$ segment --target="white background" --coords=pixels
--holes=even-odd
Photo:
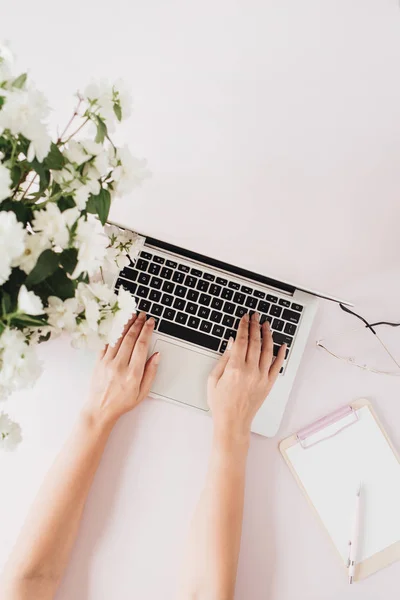
[[[142,232],[278,277],[348,297],[371,319],[399,319],[400,103],[400,9],[396,0],[233,0],[114,2],[71,0],[63,5],[45,0],[21,1],[1,10],[0,34],[12,44],[22,68],[27,67],[53,108],[52,123],[64,126],[74,105],[72,94],[94,77],[123,78],[134,93],[134,116],[117,135],[118,142],[126,141],[137,155],[147,157],[154,176],[141,190],[115,205],[112,217]],[[95,482],[71,564],[59,600],[147,599],[174,599],[179,564],[188,523],[203,482],[211,430],[209,418],[175,406],[151,400],[117,426]],[[250,453],[243,540],[237,590],[239,600],[290,600],[296,598],[327,599],[397,597],[400,566],[395,565],[350,590],[332,547],[294,483],[277,450],[277,441],[254,437]],[[92,358],[72,351],[63,339],[42,349],[47,371],[34,391],[14,397],[8,409],[24,425],[25,441],[18,454],[0,457],[1,482],[0,495],[0,559],[3,563],[42,477],[72,425],[84,397]],[[396,444],[400,446],[399,380],[363,373],[315,350],[314,339],[353,323],[334,306],[323,303],[288,407],[279,439],[311,420],[357,396],[372,397]]]

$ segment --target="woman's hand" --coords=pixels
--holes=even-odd
[[[148,395],[155,377],[159,360],[159,352],[147,359],[150,342],[154,327],[154,318],[146,319],[144,312],[134,316],[125,328],[121,337],[114,346],[106,346],[99,357],[93,373],[89,398],[84,410],[86,415],[97,420],[113,423],[123,414],[136,406]]]
[[[230,340],[227,349],[209,377],[208,388],[208,402],[212,412],[217,435],[232,435],[241,439],[247,439],[250,431],[252,420],[273,386],[277,378],[285,357],[286,345],[281,347],[275,361],[273,361],[273,341],[269,324],[265,322],[260,329],[259,313],[254,313],[250,321],[247,313],[241,320],[235,341]]]

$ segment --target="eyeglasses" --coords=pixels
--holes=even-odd
[[[347,307],[339,303],[340,308],[345,312],[355,317],[363,323],[353,330],[348,330],[343,333],[330,336],[329,341],[320,338],[315,344],[333,357],[363,370],[369,371],[374,373],[392,376],[400,376],[400,361],[396,360],[388,346],[388,340],[383,341],[382,336],[383,328],[400,328],[400,323],[394,323],[385,321],[381,321],[374,323],[370,323],[364,318]],[[344,346],[343,339],[347,335],[346,347],[353,355],[345,356],[340,352],[340,348]],[[356,358],[356,356],[362,356],[367,359],[365,362]],[[386,338],[389,337],[386,330]],[[369,366],[372,362],[375,366]],[[380,351],[377,350],[379,343]],[[380,328],[378,335],[377,328]],[[343,340],[338,343],[339,339]]]

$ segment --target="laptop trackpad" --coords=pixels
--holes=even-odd
[[[160,361],[156,378],[151,391],[167,398],[208,411],[206,393],[207,377],[217,361],[215,358],[206,356],[194,350],[187,349],[170,342],[158,339],[154,347],[153,352],[160,352]]]

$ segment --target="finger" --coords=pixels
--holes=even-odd
[[[278,354],[269,371],[269,381],[274,384],[279,374],[279,372],[284,362],[287,346],[288,345],[284,344],[279,348]]]
[[[107,352],[109,345],[107,344],[105,344],[103,348],[100,351],[98,355],[98,362],[99,362],[103,359]]]
[[[249,315],[245,314],[242,318],[240,322],[235,341],[232,348],[231,353],[231,357],[232,363],[237,365],[242,363],[245,361],[248,347],[249,329]]]
[[[160,359],[160,354],[161,353],[157,352],[150,357],[146,362],[141,383],[139,393],[138,400],[139,402],[146,398],[150,391],[157,372],[158,366]]]
[[[225,351],[220,358],[216,364],[214,368],[210,374],[210,380],[216,383],[219,380],[223,373],[230,357],[230,352],[234,341],[234,337],[230,337]]]
[[[262,326],[262,347],[260,359],[260,369],[263,373],[267,374],[271,366],[272,361],[273,357],[273,340],[269,322],[265,321]]]
[[[136,320],[132,323],[130,327],[126,332],[122,340],[114,360],[116,360],[124,364],[128,364],[130,360],[133,350],[143,328],[146,322],[146,316],[143,312],[138,315]]]
[[[145,323],[138,337],[132,352],[129,363],[134,375],[138,381],[141,381],[146,363],[152,336],[154,329],[155,321],[153,317],[150,317]]]
[[[259,365],[261,349],[261,337],[259,320],[260,316],[258,312],[254,312],[250,320],[249,339],[246,360],[247,363]]]
[[[116,356],[124,338],[129,329],[136,320],[138,316],[137,314],[134,314],[125,326],[122,332],[120,337],[117,341],[113,346],[109,345],[106,346],[106,351],[105,355],[107,359],[112,359]]]

